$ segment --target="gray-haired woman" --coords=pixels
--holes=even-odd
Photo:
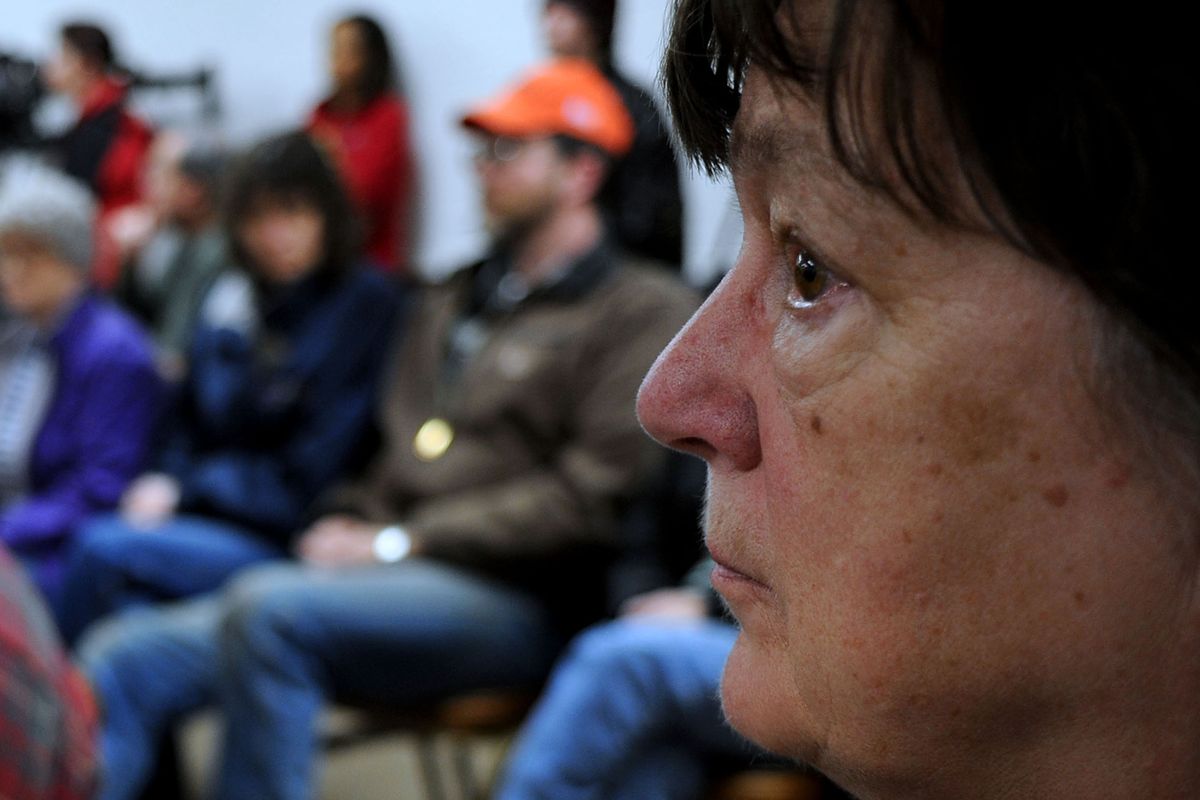
[[[141,467],[162,392],[147,339],[135,323],[113,305],[89,291],[94,205],[86,190],[67,177],[40,167],[10,164],[0,181],[0,302],[6,310],[0,328],[0,540],[24,563],[43,592],[53,601],[61,582],[62,556],[79,522],[98,511],[114,507],[129,481]]]

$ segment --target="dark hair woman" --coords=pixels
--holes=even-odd
[[[360,216],[364,230],[364,252],[370,261],[385,271],[401,271],[406,268],[406,237],[411,186],[407,109],[396,88],[395,67],[387,38],[379,23],[367,15],[353,15],[340,20],[332,30],[330,56],[331,93],[310,115],[307,128],[331,153]]]
[[[773,749],[810,762],[859,798],[1200,797],[1200,321],[1189,289],[1195,247],[1190,192],[1195,182],[1195,51],[1184,16],[1155,5],[883,0],[678,0],[667,64],[667,83],[682,140],[700,162],[730,168],[746,227],[737,264],[660,359],[641,390],[640,412],[652,436],[705,458],[709,468],[706,541],[717,565],[712,578],[742,626],[722,679],[723,707],[736,729]]]
[[[189,370],[158,456],[158,470],[138,478],[125,495],[119,515],[99,519],[84,529],[70,565],[62,620],[65,634],[72,639],[95,617],[130,603],[187,596],[217,588],[231,573],[250,563],[286,554],[293,535],[305,524],[308,505],[350,466],[366,440],[376,381],[391,332],[396,301],[385,278],[358,265],[352,214],[330,160],[306,134],[297,132],[264,141],[243,158],[231,180],[224,224],[234,255],[246,272],[222,276],[207,298],[189,357]]]

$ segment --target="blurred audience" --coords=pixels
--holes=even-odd
[[[65,657],[46,609],[18,565],[12,561],[4,547],[0,544],[0,796],[6,800],[88,800],[96,784],[96,754],[95,749],[96,709],[85,683]]]
[[[300,131],[264,140],[230,167],[224,153],[174,130],[158,135],[126,109],[127,89],[106,31],[86,21],[63,25],[45,83],[73,103],[78,119],[50,148],[65,175],[20,160],[0,170],[0,709],[0,797],[87,798],[101,773],[100,798],[134,798],[144,789],[164,734],[185,714],[215,701],[225,720],[214,793],[223,798],[311,798],[316,764],[315,718],[327,700],[405,705],[479,688],[538,686],[566,641],[602,615],[632,498],[648,491],[665,458],[635,420],[634,398],[643,374],[697,303],[676,277],[635,263],[650,260],[681,268],[683,214],[678,165],[667,127],[651,95],[616,72],[611,56],[616,0],[544,0],[542,23],[554,59],[465,115],[492,248],[484,259],[415,294],[411,325],[401,319],[398,287],[381,275],[408,273],[413,172],[406,107],[387,35],[369,15],[345,16],[330,30],[330,90]],[[514,754],[500,798],[682,798],[700,796],[707,758],[751,752],[722,722],[715,690],[734,630],[708,619],[707,588],[662,590],[630,601],[623,619],[588,630],[561,661]],[[49,618],[16,571],[9,551],[48,600],[69,643],[77,642],[90,687],[66,664]],[[103,715],[98,769],[94,744],[97,708]],[[108,289],[150,332],[104,298]]]
[[[227,273],[210,293],[192,344],[188,370],[153,471],[139,477],[123,496],[119,514],[98,518],[83,528],[71,560],[61,619],[64,633],[71,642],[96,617],[131,604],[184,597],[217,588],[229,575],[246,564],[285,555],[312,499],[347,470],[366,442],[378,375],[391,332],[395,307],[393,289],[379,274],[360,266],[350,207],[331,163],[306,133],[290,133],[259,144],[245,158],[232,178],[225,221],[233,255],[249,274]]]
[[[224,798],[309,798],[313,793],[316,756],[315,719],[328,696],[380,703],[415,703],[479,687],[538,685],[566,637],[600,615],[606,556],[616,544],[619,509],[661,465],[665,453],[648,442],[632,413],[636,390],[651,361],[695,306],[695,297],[672,276],[626,264],[607,240],[595,198],[610,162],[627,151],[634,129],[615,89],[586,61],[562,61],[540,68],[512,90],[474,109],[462,122],[478,136],[477,170],[495,248],[487,258],[422,293],[378,410],[385,443],[361,480],[330,496],[327,514],[305,530],[294,547],[301,563],[265,566],[246,572],[220,595],[171,607],[133,610],[94,628],[79,650],[106,712],[102,748],[110,777],[103,798],[133,797],[142,784],[158,735],[182,715],[217,697],[225,720],[215,794]]]
[[[144,161],[152,142],[152,134],[148,126],[126,110],[126,85],[117,73],[115,55],[110,39],[102,28],[86,22],[74,22],[62,25],[58,52],[45,69],[46,82],[52,90],[70,98],[78,113],[75,124],[52,145],[60,166],[66,173],[87,185],[98,199],[101,231],[112,212],[140,200],[140,181]],[[99,238],[100,251],[93,265],[95,282],[103,288],[111,288],[117,277],[118,261],[106,237]]]
[[[408,270],[409,207],[412,174],[409,151],[407,108],[397,88],[396,69],[387,38],[379,23],[369,16],[357,15],[340,20],[332,30],[329,61],[332,88],[329,96],[312,112],[307,129],[332,153],[365,229],[365,254],[372,263],[388,272]]]
[[[547,43],[552,53],[559,57],[582,58],[594,63],[618,90],[635,123],[635,135],[631,149],[616,167],[600,198],[618,243],[631,254],[653,259],[681,270],[683,251],[683,206],[678,163],[667,125],[653,98],[644,90],[617,72],[613,63],[613,34],[617,0],[546,0],[543,14],[543,27]]]
[[[114,297],[143,323],[155,338],[159,370],[172,383],[184,376],[186,355],[204,301],[217,278],[232,264],[219,223],[220,186],[226,161],[219,149],[192,141],[178,131],[165,131],[157,136],[146,171],[146,203],[122,211],[119,240],[124,264]]]
[[[131,478],[142,468],[160,403],[161,387],[154,368],[150,343],[135,322],[116,307],[88,290],[88,273],[91,262],[94,204],[84,187],[64,176],[33,164],[12,163],[0,179],[0,300],[7,311],[0,334],[0,540],[24,563],[47,598],[55,600],[61,583],[64,555],[79,523],[94,513],[115,507]]]

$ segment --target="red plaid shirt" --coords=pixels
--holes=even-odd
[[[94,784],[95,762],[94,739],[96,720],[95,705],[87,686],[63,654],[52,622],[20,567],[0,547],[0,800],[81,800],[90,796]]]

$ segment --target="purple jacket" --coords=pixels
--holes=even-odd
[[[29,568],[40,588],[53,598],[61,577],[63,555],[77,524],[98,511],[114,508],[130,480],[142,469],[163,391],[154,366],[150,342],[134,321],[106,300],[85,294],[51,340],[56,370],[54,393],[33,451],[28,497],[0,510],[0,540]]]

